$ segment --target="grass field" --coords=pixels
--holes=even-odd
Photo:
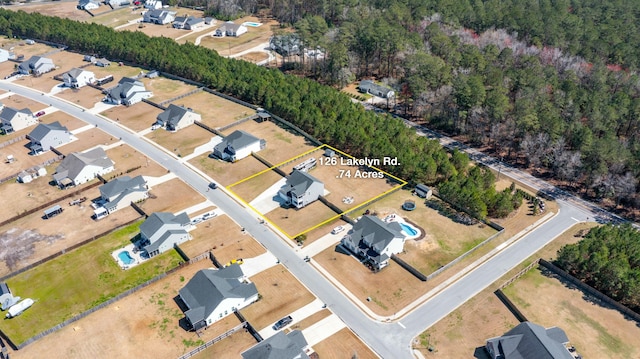
[[[154,186],[149,193],[158,198],[149,197],[139,206],[148,214],[159,212],[169,212],[174,213],[182,211],[205,200],[202,195],[177,177],[170,180]]]
[[[113,174],[132,169],[139,166],[140,168],[127,173],[130,177],[134,177],[138,175],[152,176],[156,177],[161,176],[167,173],[167,170],[156,162],[151,160],[144,154],[123,143],[106,151],[107,155],[115,162],[115,170]],[[110,175],[105,175],[106,180],[110,178]]]
[[[119,141],[119,139],[110,135],[98,128],[93,128],[73,135],[79,139],[56,148],[66,155],[72,152],[81,152],[99,145],[103,145],[107,146]]]
[[[274,170],[269,170],[245,181],[244,181],[228,188],[248,203],[250,202],[274,184],[284,178]],[[241,160],[245,161],[246,159]]]
[[[145,85],[146,89],[153,92],[153,96],[150,100],[157,103],[177,97],[196,89],[196,87],[185,83],[181,81],[174,80],[163,77],[149,78],[144,78],[140,79]]]
[[[189,162],[196,167],[204,172],[223,185],[228,186],[261,171],[268,169],[266,166],[252,156],[247,157],[237,162],[232,163],[209,157],[210,153],[206,153],[190,160]]]
[[[113,11],[105,13],[92,17],[87,21],[111,27],[116,27],[125,24],[129,21],[142,18],[139,10],[133,12],[130,7],[126,7]]]
[[[131,129],[135,132],[150,128],[152,124],[156,122],[158,115],[163,112],[163,111],[153,106],[143,102],[141,102],[131,106],[116,106],[100,114],[107,117],[108,117]]]
[[[337,213],[332,210],[320,201],[316,201],[300,209],[279,207],[266,214],[265,217],[274,223],[288,235],[293,238],[330,219],[339,217]]]
[[[24,298],[32,298],[37,302],[22,315],[2,323],[2,330],[16,343],[20,343],[32,336],[68,319],[152,278],[157,275],[177,266],[181,259],[175,251],[166,252],[142,264],[125,271],[120,268],[111,256],[111,252],[127,244],[139,231],[140,221],[109,235],[12,278],[7,281],[13,293]]]
[[[335,334],[313,346],[313,348],[320,358],[348,358],[369,359],[380,358],[373,352],[347,328],[343,328]]]
[[[94,88],[87,86],[85,86],[79,89],[67,89],[55,95],[56,97],[64,99],[82,107],[89,109],[93,108],[95,104],[100,102],[104,96],[101,91]]]
[[[204,91],[202,91],[172,102],[172,103],[193,109],[202,116],[201,122],[213,128],[221,127],[248,116],[255,113],[255,110],[235,103]]]
[[[186,156],[192,154],[195,148],[208,142],[215,135],[200,127],[195,125],[191,125],[176,132],[167,131],[163,129],[158,129],[147,134],[144,136],[146,137],[179,156]],[[213,151],[212,147],[209,152]]]

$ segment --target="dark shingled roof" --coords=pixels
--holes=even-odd
[[[309,188],[315,182],[323,183],[308,173],[294,169],[290,176],[287,178],[285,187],[281,190],[285,193],[292,193],[299,197],[303,195]]]
[[[287,334],[282,331],[278,331],[276,334],[257,344],[241,354],[243,359],[308,359],[309,357],[303,350],[308,344],[301,331],[299,330],[294,330]]]
[[[562,329],[555,327],[546,329],[539,325],[529,322],[523,322],[518,325],[500,337],[498,337],[487,340],[486,348],[497,357],[503,359],[573,359],[571,353],[565,348],[564,343],[568,343],[568,338]]]
[[[31,140],[35,142],[39,142],[51,131],[57,130],[61,131],[68,132],[68,129],[60,124],[60,122],[56,121],[50,124],[39,124],[29,133],[27,137]]]

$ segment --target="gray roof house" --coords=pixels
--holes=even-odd
[[[299,209],[318,199],[324,192],[324,183],[306,172],[294,169],[292,173],[287,178],[286,183],[278,192],[279,196],[284,200],[286,204]]]
[[[198,271],[185,287],[179,290],[179,296],[188,309],[185,313],[186,318],[192,329],[198,330],[212,324],[235,311],[238,311],[258,300],[258,292],[256,286],[245,278],[241,268],[238,264],[234,264],[217,270],[213,269],[205,269]]]
[[[133,202],[137,202],[146,199],[148,196],[148,188],[143,176],[140,175],[133,178],[126,176],[118,177],[110,181],[99,187],[102,202],[104,202],[103,206],[109,214],[130,205]]]
[[[380,85],[370,80],[361,80],[358,88],[361,93],[367,93],[383,98],[390,98],[394,97],[395,93],[391,88]]]
[[[374,270],[380,270],[388,265],[391,255],[402,252],[405,239],[402,228],[398,222],[394,222],[386,223],[375,216],[368,215],[364,215],[357,221],[347,235],[342,238],[341,244],[355,254]]]
[[[164,252],[190,239],[187,229],[190,225],[190,219],[185,212],[175,215],[171,213],[163,212],[155,212],[144,221],[140,227],[140,232],[142,241],[141,245],[149,255],[149,258]]]
[[[0,283],[0,300],[1,308],[4,312],[4,310],[8,310],[11,306],[17,303],[21,298],[19,297],[14,297],[11,292],[8,286],[5,282],[1,282],[3,283]]]
[[[230,21],[228,21],[221,26],[215,30],[214,36],[218,37],[231,36],[237,37],[247,32],[246,26],[240,24],[236,24]]]
[[[101,3],[97,0],[79,0],[78,2],[77,9],[84,10],[91,10],[98,9]]]
[[[213,155],[223,160],[234,162],[251,155],[252,152],[258,152],[266,147],[266,142],[264,139],[260,139],[242,130],[236,130],[223,139],[221,142],[214,147]]]
[[[53,175],[53,178],[58,186],[62,188],[69,186],[76,186],[92,180],[99,175],[103,175],[114,170],[114,162],[108,158],[106,153],[102,148],[98,147],[83,153],[75,152],[68,155],[63,159]]]
[[[37,119],[30,110],[26,108],[19,110],[9,107],[3,107],[0,113],[0,133],[6,134],[18,131],[28,127],[36,125],[38,123]]]
[[[71,135],[67,128],[57,121],[50,124],[38,124],[26,137],[31,141],[28,145],[33,154],[49,151],[51,147],[56,147],[67,143],[71,141]]]
[[[105,58],[99,58],[101,59],[96,59],[94,62],[95,65],[99,67],[106,67],[111,65],[111,62]]]
[[[152,91],[147,91],[143,83],[133,78],[125,77],[119,81],[117,86],[105,91],[106,95],[104,101],[113,104],[122,104],[128,106],[132,105],[153,96]]]
[[[179,29],[192,30],[203,27],[205,24],[204,18],[197,18],[193,16],[188,16],[181,16],[175,17],[173,23],[173,27]]]
[[[66,86],[72,88],[79,88],[91,83],[95,82],[95,75],[93,72],[85,70],[78,68],[73,68],[67,72],[63,76],[63,81]]]
[[[522,322],[502,336],[494,338],[488,339],[485,348],[492,359],[573,359],[574,357],[568,350],[566,346],[569,341],[565,332],[561,329],[557,327],[545,328],[532,322]]]
[[[15,58],[15,54],[12,52],[5,49],[0,49],[0,62],[4,62],[9,60]]]
[[[143,18],[143,22],[145,22],[164,25],[164,24],[168,24],[173,22],[175,18],[175,12],[161,9],[152,9],[144,13]]]
[[[308,343],[304,337],[303,333],[299,330],[294,330],[286,334],[282,331],[279,331],[272,336],[255,345],[241,354],[243,359],[308,359],[309,357],[305,351],[308,347]]]
[[[55,65],[51,59],[39,56],[33,56],[25,61],[19,64],[18,68],[18,72],[22,74],[33,74],[38,76],[51,71],[55,69]]]
[[[201,121],[201,115],[193,111],[192,109],[170,104],[165,111],[158,115],[156,124],[161,127],[165,128],[169,131],[176,131],[191,125],[196,121]]]

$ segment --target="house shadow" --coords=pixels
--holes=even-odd
[[[473,357],[477,359],[491,359],[484,346],[479,347],[475,348]]]
[[[345,255],[350,256],[353,254],[340,243],[335,247],[335,252]]]
[[[183,314],[185,312],[189,309],[188,308],[184,302],[182,300],[178,294],[177,296],[173,297],[173,300]],[[187,332],[193,331],[192,330],[192,329],[186,318],[186,316],[182,316],[184,317],[180,318],[178,323],[181,328]]]

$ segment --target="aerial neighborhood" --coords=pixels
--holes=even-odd
[[[640,358],[640,302],[637,296],[640,234],[638,230],[638,131],[637,40],[640,6],[586,5],[577,0],[568,8],[539,3],[534,12],[517,4],[497,6],[493,0],[452,5],[357,1],[335,7],[285,6],[279,2],[183,4],[158,0],[80,0],[76,2],[5,3],[0,10],[0,210],[0,307],[5,319],[0,325],[0,358],[232,358],[255,359],[342,358],[432,358],[523,359]],[[585,21],[589,15],[607,26]]]

